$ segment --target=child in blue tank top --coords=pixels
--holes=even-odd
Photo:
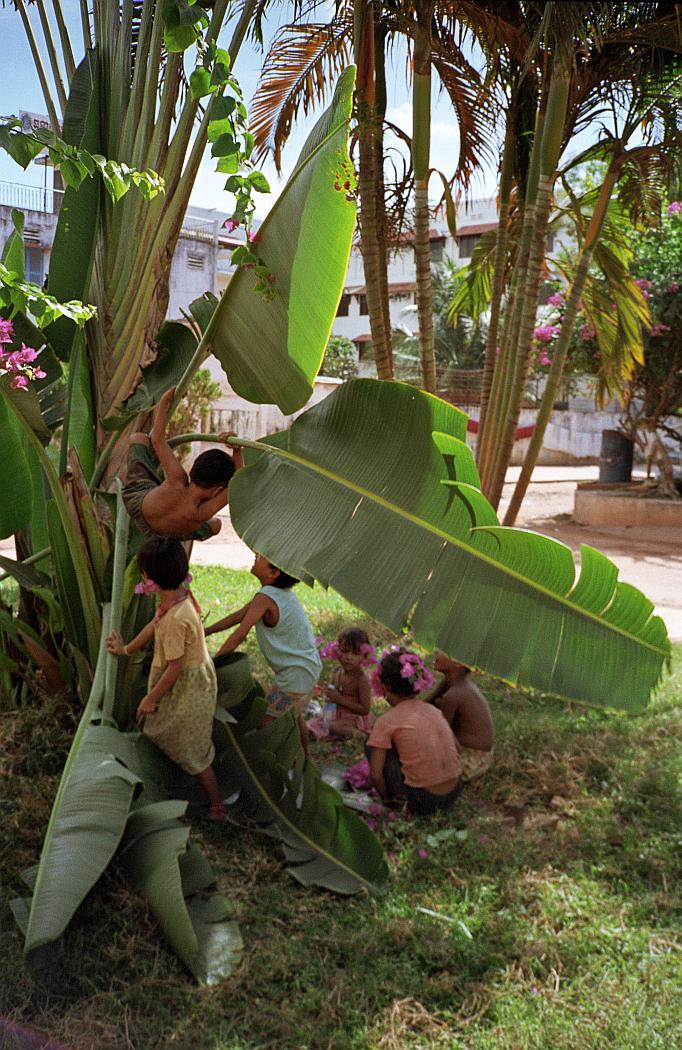
[[[233,652],[242,644],[251,629],[255,627],[257,639],[263,655],[274,673],[276,683],[267,695],[268,707],[264,725],[292,709],[296,715],[304,749],[307,755],[308,735],[302,713],[320,676],[322,664],[308,619],[298,599],[291,589],[299,581],[274,565],[261,555],[256,555],[251,571],[262,585],[252,600],[242,608],[206,628],[205,634],[209,635],[239,625],[224,642],[217,655]]]

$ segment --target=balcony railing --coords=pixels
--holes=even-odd
[[[63,196],[63,190],[20,183],[9,182],[0,180],[0,206],[12,207],[24,210],[46,213],[54,213],[58,212]]]

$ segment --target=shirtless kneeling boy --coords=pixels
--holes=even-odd
[[[434,670],[443,674],[443,680],[424,696],[424,700],[439,708],[453,730],[459,753],[463,780],[470,781],[483,775],[492,764],[494,732],[491,712],[486,699],[470,677],[470,669],[453,660],[437,649],[435,655]]]

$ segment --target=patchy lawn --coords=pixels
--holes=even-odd
[[[682,838],[680,763],[682,648],[676,648],[673,670],[645,715],[636,717],[600,712],[510,690],[482,678],[480,684],[491,700],[497,733],[495,764],[479,788],[467,790],[453,812],[427,820],[378,820],[392,873],[384,896],[341,899],[325,892],[305,890],[286,874],[279,845],[230,827],[196,828],[242,928],[245,961],[234,976],[218,988],[198,989],[165,946],[144,906],[109,871],[90,895],[67,933],[60,961],[41,974],[29,972],[7,901],[22,892],[21,871],[36,861],[64,758],[79,712],[48,698],[0,714],[0,752],[4,766],[0,832],[3,967],[0,1013],[79,1050],[178,1048],[182,1050],[256,1050],[262,1048],[510,1050],[611,1047],[620,1050],[651,1050],[682,1045],[680,978],[680,862]],[[211,621],[244,603],[258,585],[248,573],[196,567],[194,588]],[[334,594],[298,588],[316,631],[330,639],[344,623],[362,621],[380,645],[392,637]],[[356,746],[313,745],[314,760],[351,762],[360,756]],[[265,672],[253,639],[246,645],[258,674]],[[15,1045],[0,1032],[0,1047]]]

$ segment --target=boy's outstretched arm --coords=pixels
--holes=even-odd
[[[243,642],[252,628],[257,623],[262,619],[266,612],[277,608],[274,602],[264,594],[257,594],[249,604],[245,613],[241,620],[240,625],[226,640],[219,650],[217,656],[235,651]]]
[[[205,635],[208,636],[212,634],[220,632],[241,622],[251,603],[250,601],[243,607],[205,628]]]
[[[166,436],[166,430],[169,407],[175,393],[175,387],[171,387],[163,396],[157,407],[152,428],[150,435],[152,446],[164,471],[166,480],[187,483],[187,474],[168,444]]]

